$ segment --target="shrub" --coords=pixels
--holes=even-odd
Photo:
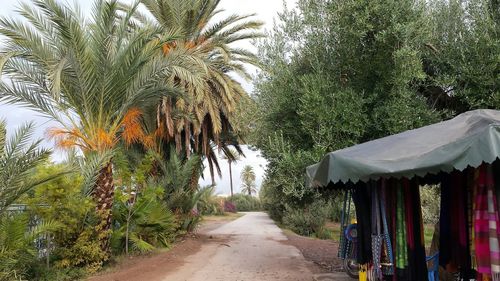
[[[306,236],[310,236],[314,234],[319,232],[323,227],[328,217],[328,204],[321,200],[318,200],[304,209],[295,209],[287,207],[285,214],[284,212],[283,221],[284,225],[289,228],[296,233],[302,235]]]
[[[200,189],[201,195],[199,200],[197,204],[197,209],[201,215],[224,215],[224,205],[223,203],[224,199],[219,197],[215,194],[215,190],[214,186],[208,186]]]
[[[0,218],[0,270],[0,280],[16,280],[25,278],[31,264],[36,261],[36,250],[26,234],[28,227],[28,217],[24,214],[19,215],[15,215],[11,217],[7,216]]]
[[[82,182],[81,176],[74,174],[70,174],[39,186],[34,191],[30,198],[25,199],[29,207],[30,214],[39,218],[42,222],[54,221],[58,223],[59,227],[52,234],[52,239],[53,249],[50,254],[52,263],[59,269],[63,269],[73,267],[83,268],[83,271],[91,273],[100,269],[102,262],[107,256],[105,252],[101,250],[99,238],[110,233],[101,233],[95,228],[98,220],[94,211],[95,205],[92,199],[83,194],[81,190]],[[36,177],[43,177],[47,174],[55,173],[65,169],[64,165],[46,165],[37,169]]]
[[[113,212],[114,222],[114,230],[112,236],[112,247],[115,251],[129,253],[129,246],[133,251],[142,252],[147,252],[159,247],[169,247],[175,236],[177,225],[174,214],[161,202],[162,192],[162,188],[146,187],[133,197],[128,193],[117,188],[115,195],[115,203]]]
[[[227,212],[236,213],[237,211],[236,207],[233,203],[229,201],[225,201],[224,204],[224,211]]]
[[[318,239],[329,240],[334,239],[334,233],[332,230],[325,227],[321,227],[315,234],[315,237],[320,238]]]
[[[70,281],[83,279],[81,278],[86,275],[86,271],[82,268],[54,268],[56,267],[47,268],[45,264],[38,264],[31,269],[33,272],[34,280],[43,281]]]
[[[252,211],[258,211],[262,209],[259,199],[255,197],[245,194],[235,194],[231,199],[232,203],[236,206],[237,211],[245,212]]]

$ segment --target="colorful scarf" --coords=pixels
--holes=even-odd
[[[472,238],[469,228],[472,222],[469,214],[468,207],[471,206],[471,198],[472,192],[468,192],[468,185],[470,172],[466,171],[461,172],[457,171],[441,175],[441,196],[440,225],[439,262],[441,267],[453,270],[459,270],[461,279],[468,280],[471,275],[471,249],[469,245]]]
[[[380,203],[377,183],[372,182],[370,188],[371,186],[372,198],[372,213],[371,211],[372,219],[372,233],[371,237],[372,241],[373,270],[373,275],[375,278],[382,279],[381,264],[381,260],[383,241],[383,237],[381,233]]]
[[[500,250],[499,248],[500,226],[496,196],[494,189],[493,175],[491,165],[482,165],[479,169],[479,179],[476,188],[474,228],[475,250],[477,265],[477,271],[484,276],[491,276],[494,281],[500,281]]]
[[[384,246],[385,246],[386,255],[385,256],[386,260],[384,260],[386,265],[382,267],[383,274],[388,275],[394,275],[394,264],[393,251],[390,234],[389,233],[388,221],[386,209],[387,207],[386,200],[387,202],[386,185],[386,181],[382,179],[381,186],[381,192],[380,196],[381,212],[383,227],[383,238],[385,242]]]
[[[407,252],[408,254],[407,245],[407,237],[405,217],[405,205],[403,188],[400,184],[397,189],[396,212],[396,264],[396,268],[400,270],[405,270],[408,266],[408,259]]]

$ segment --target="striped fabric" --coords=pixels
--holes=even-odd
[[[500,225],[496,197],[494,189],[493,175],[491,165],[482,165],[479,169],[479,175],[478,182],[476,186],[476,191],[474,215],[474,240],[477,265],[477,271],[485,277],[491,277],[495,281],[500,281],[500,250],[499,243]]]

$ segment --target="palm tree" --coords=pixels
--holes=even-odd
[[[7,142],[6,133],[6,124],[4,120],[0,120],[0,218],[4,214],[11,205],[25,193],[37,186],[53,179],[65,173],[63,172],[57,174],[49,175],[43,178],[35,180],[32,177],[33,171],[37,165],[46,162],[50,154],[49,150],[43,148],[39,149],[40,139],[30,143],[30,139],[33,135],[34,125],[33,123],[26,124],[19,128],[13,136]]]
[[[0,34],[5,37],[0,56],[0,71],[10,79],[0,81],[0,101],[20,103],[57,121],[61,127],[50,130],[49,136],[55,139],[58,146],[63,148],[76,147],[81,149],[87,159],[99,156],[92,190],[100,222],[95,228],[102,233],[101,248],[108,251],[114,188],[112,164],[113,149],[121,141],[128,143],[143,141],[151,143],[152,136],[146,135],[140,124],[142,112],[153,109],[161,98],[175,91],[159,78],[169,75],[172,67],[166,59],[157,59],[162,46],[174,36],[165,32],[158,36],[159,31],[154,29],[132,29],[134,23],[131,19],[137,8],[137,4],[124,11],[116,0],[96,0],[90,22],[78,12],[78,7],[74,8],[54,0],[34,0],[33,5],[23,4],[19,7],[22,20],[0,18]]]
[[[240,159],[240,153],[233,149],[231,149],[223,151],[224,153],[222,157],[222,159],[226,160],[228,163],[230,179],[230,181],[231,197],[233,197],[233,188],[232,169],[232,164],[238,162]]]
[[[242,187],[242,192],[249,193],[247,194],[251,196],[252,194],[257,192],[255,183],[256,177],[255,173],[252,166],[248,165],[246,165],[243,169],[241,173]]]
[[[258,31],[263,23],[252,19],[253,15],[232,15],[215,22],[213,17],[223,11],[219,8],[220,0],[140,0],[155,20],[147,25],[155,26],[167,34],[173,30],[178,30],[180,35],[178,39],[163,45],[163,53],[166,58],[187,53],[197,58],[189,62],[202,68],[205,72],[201,75],[190,76],[186,74],[184,79],[174,73],[167,79],[185,90],[187,98],[164,98],[158,107],[158,126],[167,142],[174,142],[179,153],[183,148],[188,158],[192,150],[207,158],[212,178],[214,182],[214,168],[221,174],[216,154],[211,144],[215,144],[218,149],[224,149],[230,145],[235,146],[237,150],[241,152],[238,146],[238,128],[234,127],[234,117],[237,106],[242,99],[249,99],[248,95],[238,82],[228,74],[233,73],[250,80],[250,76],[246,70],[244,64],[259,65],[257,57],[247,50],[236,47],[234,43],[245,40],[258,38],[262,36]],[[148,22],[148,16],[136,14],[144,22]]]

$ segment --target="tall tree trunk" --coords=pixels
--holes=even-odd
[[[101,248],[105,252],[109,253],[110,249],[110,239],[112,219],[112,213],[111,213],[113,204],[114,190],[112,164],[110,161],[99,173],[94,192],[94,195],[96,203],[96,211],[99,217],[100,217],[100,221],[96,229],[99,231],[99,237]]]
[[[233,195],[233,187],[232,172],[231,163],[229,160],[229,167],[230,181],[231,197],[232,199]]]

